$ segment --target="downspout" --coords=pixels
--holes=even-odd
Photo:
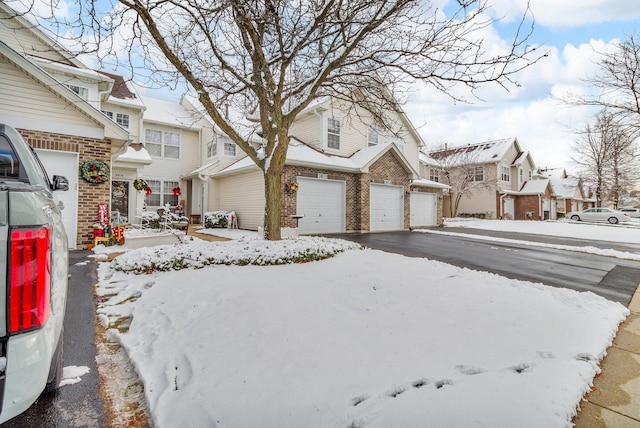
[[[500,215],[500,219],[503,219],[504,217],[504,199],[507,195],[508,194],[504,193],[499,197],[500,211],[499,209]]]

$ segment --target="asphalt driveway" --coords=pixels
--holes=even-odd
[[[69,252],[69,273],[68,294],[64,325],[65,333],[64,337],[63,366],[87,366],[91,371],[82,376],[80,382],[62,387],[54,393],[42,395],[26,412],[3,424],[1,428],[36,427],[50,428],[65,427],[105,427],[104,406],[99,394],[99,378],[95,360],[96,356],[95,337],[95,308],[93,298],[93,286],[97,283],[96,262],[88,258],[89,251],[74,250]]]
[[[585,253],[526,245],[526,243],[506,243],[487,240],[477,237],[444,235],[415,232],[389,232],[385,233],[353,234],[342,234],[333,236],[354,241],[367,247],[414,257],[423,257],[467,268],[495,273],[512,278],[582,291],[590,291],[609,299],[628,305],[640,281],[640,262],[630,261]],[[465,228],[463,233],[468,234],[495,236],[523,241],[531,241],[574,246],[595,246],[594,241],[549,237],[519,233],[481,231]],[[614,248],[623,251],[640,252],[640,245],[613,245],[602,242],[603,248]],[[454,232],[456,228],[447,228],[447,232]]]

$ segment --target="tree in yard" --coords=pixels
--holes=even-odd
[[[634,176],[638,166],[638,159],[634,139],[630,133],[629,128],[617,122],[614,115],[606,110],[602,110],[596,117],[595,125],[588,124],[581,130],[573,148],[575,154],[572,158],[575,163],[581,167],[583,177],[587,183],[591,183],[595,187],[596,205],[600,207],[605,196],[611,200],[616,208],[621,197],[635,180]]]
[[[149,70],[147,77],[156,83],[173,86],[182,81],[193,91],[213,122],[263,170],[266,201],[264,229],[266,239],[280,239],[282,177],[289,141],[288,130],[300,112],[315,99],[326,95],[362,108],[376,118],[382,128],[390,129],[388,112],[396,112],[398,100],[402,100],[413,83],[420,81],[430,84],[455,100],[465,101],[452,90],[458,84],[468,87],[471,94],[483,84],[494,83],[506,88],[516,84],[514,74],[542,58],[527,41],[534,27],[526,12],[508,47],[487,46],[482,34],[494,23],[488,16],[485,0],[458,1],[460,8],[447,19],[432,0],[313,0],[301,1],[271,0],[184,0],[119,0],[110,8],[105,8],[105,3],[77,0],[78,20],[56,21],[56,25],[67,27],[77,44],[77,53],[97,53],[105,64],[113,61],[130,66],[134,78],[141,70]],[[249,133],[258,133],[263,141],[257,150],[251,143]]]
[[[457,216],[460,203],[463,197],[470,197],[479,190],[496,190],[497,179],[488,177],[483,164],[479,161],[478,154],[481,150],[478,145],[472,145],[448,149],[446,146],[430,153],[429,156],[437,163],[443,183],[450,186],[449,195],[449,211],[452,218]]]

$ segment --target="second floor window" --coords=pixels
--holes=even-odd
[[[504,181],[509,182],[510,180],[510,167],[507,165],[502,165],[501,170],[501,180]]]
[[[327,147],[333,149],[340,149],[340,130],[341,124],[339,120],[335,118],[328,118],[327,135]]]
[[[173,159],[180,159],[180,134],[173,132],[163,132],[159,130],[145,129],[145,146],[151,155],[157,157],[161,157]]]
[[[82,98],[82,99],[87,100],[88,98],[88,92],[89,92],[88,88],[70,84],[65,84],[65,86]]]
[[[116,123],[117,123],[124,128],[127,129],[129,128],[129,114],[117,113],[116,116]]]
[[[439,170],[436,168],[429,168],[429,178],[430,180],[435,182],[439,182]]]
[[[211,141],[207,143],[207,157],[210,158],[216,156],[217,156],[217,142],[215,141]]]
[[[236,144],[234,143],[229,143],[225,142],[224,145],[224,155],[229,156],[236,156]]]
[[[368,146],[374,146],[378,144],[380,140],[380,137],[378,132],[375,128],[371,127],[368,130],[367,140]]]
[[[469,174],[470,181],[475,182],[483,182],[484,180],[484,168],[481,164],[480,166],[474,166],[470,167]]]

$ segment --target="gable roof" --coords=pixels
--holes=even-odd
[[[458,162],[454,159],[454,167],[457,163],[473,163],[479,164],[490,163],[496,163],[502,161],[504,157],[513,144],[518,152],[517,160],[521,156],[522,152],[516,138],[511,138],[489,141],[476,144],[471,144],[463,146],[459,146],[432,151],[428,152],[428,155],[437,162],[441,162],[444,160],[455,156],[460,158]]]
[[[568,177],[568,174],[567,174],[565,169],[560,167],[556,168],[544,168],[539,169],[539,174],[543,176],[548,178],[552,178],[563,179]]]
[[[394,111],[400,118],[403,124],[409,132],[415,139],[418,144],[418,147],[424,147],[425,145],[424,141],[398,102],[389,94],[389,98],[392,102],[394,107]],[[317,98],[310,102],[310,104],[301,111],[298,115],[298,118],[305,114],[318,110],[325,111],[331,108],[329,105],[332,101],[332,97],[325,95]]]
[[[530,180],[525,183],[520,191],[515,193],[522,195],[541,195],[545,193],[549,189],[551,196],[555,195],[554,190],[549,179],[537,179],[535,180]]]
[[[366,173],[371,165],[387,152],[392,153],[414,180],[419,177],[417,173],[402,154],[394,143],[380,144],[364,148],[347,158],[323,153],[312,148],[299,140],[292,138],[287,152],[286,165],[291,165],[302,166],[354,173]],[[218,177],[242,172],[258,167],[248,156],[218,172],[211,174],[212,177]]]
[[[33,46],[29,46],[21,45],[26,55],[38,58],[51,60],[51,56],[45,58],[45,53],[54,53],[56,57],[56,62],[82,69],[88,69],[82,62],[77,59],[74,55],[48,35],[37,25],[31,22],[18,12],[3,1],[0,1],[0,11],[10,17],[10,21],[16,23],[21,29],[14,29],[14,33],[21,30],[27,32],[32,36],[46,48],[46,52],[40,48]]]
[[[43,90],[47,90],[55,94],[75,109],[86,116],[103,129],[104,135],[100,138],[109,138],[126,142],[130,140],[129,133],[119,125],[107,117],[101,112],[71,90],[65,86],[25,56],[17,52],[0,40],[0,55],[4,56],[7,60],[27,74],[37,82],[43,86]]]

